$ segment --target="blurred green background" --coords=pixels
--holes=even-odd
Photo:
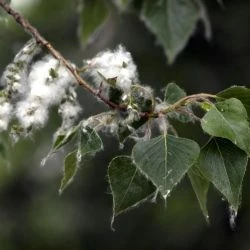
[[[119,150],[118,142],[112,138],[102,135],[105,145],[105,150],[97,154],[95,158],[84,162],[73,183],[62,196],[57,195],[62,171],[63,155],[67,152],[62,152],[50,160],[44,168],[40,168],[40,161],[48,152],[53,133],[60,124],[59,118],[55,114],[45,129],[36,133],[32,139],[19,142],[9,150],[10,165],[0,165],[0,250],[34,249],[39,250],[121,249],[174,249],[182,250],[193,249],[235,249],[246,250],[250,249],[250,190],[249,171],[247,171],[243,187],[243,200],[237,221],[235,231],[230,230],[228,218],[229,213],[227,204],[214,188],[210,188],[208,205],[211,221],[210,225],[206,224],[189,182],[186,178],[172,193],[165,206],[161,200],[157,203],[148,203],[118,217],[114,225],[116,232],[111,231],[110,224],[112,213],[112,199],[108,187],[106,172],[109,161],[117,154],[129,154],[132,145],[129,141],[123,150]],[[90,58],[103,49],[112,48],[121,43],[131,52],[138,66],[141,82],[156,89],[158,96],[169,81],[174,81],[185,89],[189,94],[201,92],[215,93],[234,84],[250,86],[250,0],[224,0],[225,8],[221,8],[214,0],[206,0],[213,33],[211,41],[205,41],[203,34],[203,26],[199,24],[194,36],[172,66],[167,65],[162,49],[135,14],[113,14],[104,27],[96,36],[94,42],[85,49],[81,48],[77,35],[77,26],[76,1],[62,0],[13,0],[14,4],[63,55],[76,63],[81,64],[81,60]],[[5,66],[11,62],[16,53],[30,37],[10,19],[7,23],[0,26],[0,73],[4,70]],[[80,89],[79,94],[84,110],[82,118],[103,110],[103,106],[88,94]],[[176,124],[181,135],[196,138],[202,143],[205,139],[197,126]]]

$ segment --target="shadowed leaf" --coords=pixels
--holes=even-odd
[[[132,152],[132,157],[134,160],[136,165],[145,176],[150,179],[160,192],[165,200],[176,184],[177,185],[185,174],[198,158],[200,149],[197,143],[191,140],[183,138],[177,138],[170,135],[160,136],[147,141],[140,142],[135,145]]]
[[[207,208],[207,195],[209,187],[209,182],[203,175],[201,171],[198,167],[196,163],[188,172],[188,176],[190,180],[192,186],[198,200],[200,207],[205,218],[208,223],[209,221],[209,216]]]
[[[155,188],[140,172],[133,163],[131,158],[128,156],[118,156],[111,161],[109,165],[108,172],[109,181],[112,192],[113,198],[113,215],[114,217],[123,212],[133,207],[138,205],[147,199],[151,195],[155,192]]]
[[[243,177],[244,177],[248,160],[246,153],[227,140],[219,138],[212,138],[208,143],[201,151],[199,162],[199,167],[202,172],[207,179],[219,190],[228,201],[235,211],[237,211],[241,202],[241,196]]]
[[[161,0],[159,1],[145,0],[142,10],[141,16],[147,26],[156,36],[158,40],[163,46],[168,59],[169,63],[173,63],[176,57],[185,46],[193,33],[195,29],[197,22],[200,17],[200,6],[196,0]]]

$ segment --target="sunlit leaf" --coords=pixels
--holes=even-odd
[[[209,182],[203,175],[201,171],[198,167],[196,163],[188,172],[188,176],[190,180],[192,186],[198,200],[200,207],[205,218],[208,223],[209,221],[209,216],[207,208],[207,197],[209,186]]]
[[[78,29],[80,40],[83,46],[85,46],[93,41],[96,34],[101,28],[102,26],[105,22],[107,18],[109,13],[105,1],[101,0],[82,0],[82,1],[79,7],[80,15],[79,25]]]
[[[235,211],[237,211],[239,207],[241,200],[241,196],[243,177],[244,177],[248,160],[246,153],[237,147],[229,141],[225,139],[217,138],[212,138],[208,143],[201,151],[199,162],[199,167],[205,176],[223,195],[228,201]]]
[[[149,0],[145,0],[144,3],[141,16],[148,28],[156,35],[157,39],[163,46],[168,59],[169,63],[172,63],[180,52],[186,45],[191,35],[194,33],[197,22],[200,17],[200,6],[196,0],[155,0],[156,1]]]
[[[150,140],[137,143],[134,147],[132,153],[132,157],[134,160],[136,165],[145,176],[150,179],[157,188],[161,193],[165,200],[172,190],[180,181],[189,169],[194,163],[198,158],[200,149],[197,143],[191,140],[183,138],[179,138],[169,135],[164,136],[159,136]]]
[[[118,156],[111,161],[109,165],[108,172],[108,176],[113,198],[113,215],[114,217],[123,212],[142,203],[144,201],[151,195],[155,192],[155,188],[150,181],[145,178],[136,167],[133,163],[131,158],[127,156]]]
[[[216,103],[204,116],[201,121],[201,125],[204,131],[209,134],[216,137],[220,137],[228,139],[248,154],[250,154],[250,131],[249,124],[247,118],[247,113],[245,108],[243,104],[239,100],[234,98],[229,99]]]

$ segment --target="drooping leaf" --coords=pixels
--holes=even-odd
[[[64,160],[64,167],[63,178],[61,181],[61,185],[59,191],[60,196],[66,188],[73,180],[77,172],[78,168],[79,161],[78,160],[77,151],[73,151],[66,156]]]
[[[136,165],[145,176],[150,179],[157,188],[161,193],[165,200],[169,194],[172,190],[174,186],[178,184],[178,183],[197,159],[199,155],[199,147],[197,143],[191,140],[184,138],[179,138],[169,135],[159,136],[150,140],[137,143],[134,147],[132,152],[132,156],[134,160]]]
[[[78,142],[77,147],[74,151],[70,153],[65,157],[64,164],[64,173],[63,177],[59,191],[60,195],[64,191],[73,180],[73,179],[76,174],[81,162],[82,158],[87,155],[92,155],[97,152],[101,150],[103,146],[102,142],[98,134],[92,129],[88,127],[84,127],[78,126],[78,128],[76,131],[78,136],[77,138]]]
[[[55,133],[52,146],[48,154],[45,158],[43,158],[41,162],[41,166],[45,166],[46,163],[49,158],[60,149],[64,146],[71,142],[75,137],[76,139],[79,129],[79,125],[70,127],[68,131],[63,132]]]
[[[231,98],[236,98],[240,100],[242,102],[246,109],[248,114],[248,118],[250,118],[250,89],[246,87],[242,86],[233,86],[231,87],[226,89],[218,93],[217,96],[228,99]]]
[[[231,98],[217,103],[205,114],[206,115],[202,118],[201,123],[202,129],[207,133],[211,135],[216,137],[220,137],[228,139],[248,154],[250,154],[250,131],[246,109],[239,99]]]
[[[172,63],[183,48],[184,48],[195,29],[197,22],[200,17],[200,6],[196,0],[154,0],[156,1],[149,0],[145,0],[144,3],[141,16],[148,28],[156,35],[157,39],[163,46],[168,59],[169,63]]]
[[[204,176],[201,171],[198,167],[196,163],[188,172],[188,176],[190,180],[192,186],[198,200],[200,207],[205,218],[208,223],[209,221],[209,216],[207,208],[207,195],[209,187],[209,182]]]
[[[129,209],[138,205],[144,201],[155,192],[155,188],[150,181],[145,178],[136,167],[133,163],[131,158],[128,156],[118,156],[111,161],[108,168],[108,176],[113,198],[113,215],[114,217],[123,212]]]
[[[172,104],[178,101],[184,97],[186,96],[186,92],[177,85],[178,84],[173,83],[169,83],[165,89],[164,100],[167,104]],[[193,113],[191,108],[187,106],[180,109],[179,112],[174,111],[170,112],[167,114],[169,118],[177,120],[183,123],[191,122],[195,122],[194,121],[192,114]]]
[[[76,135],[78,131],[79,127],[80,126],[73,126],[75,127],[71,127],[66,133],[61,133],[57,134],[54,140],[51,151],[53,152],[51,153],[55,152],[64,146],[72,140]]]
[[[220,138],[212,138],[208,143],[201,151],[199,159],[199,167],[204,175],[223,195],[228,201],[235,211],[237,211],[239,207],[241,200],[241,195],[243,178],[245,174],[248,158],[245,152],[240,149],[228,140]]]
[[[102,26],[105,22],[109,14],[105,1],[101,0],[82,0],[82,1],[79,7],[80,15],[79,25],[78,29],[80,40],[83,46],[85,46],[93,41],[94,37],[99,30],[100,30]]]
[[[103,149],[103,146],[102,141],[98,134],[97,134],[95,130],[88,127],[82,127],[80,131],[80,135],[78,147],[78,155],[82,157],[86,155],[92,155],[99,151]]]

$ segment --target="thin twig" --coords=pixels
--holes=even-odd
[[[62,63],[72,74],[80,86],[82,87],[92,94],[100,99],[107,105],[111,108],[114,109],[120,110],[124,110],[124,107],[122,107],[112,102],[99,93],[99,91],[90,86],[79,74],[77,69],[67,60],[66,60],[60,52],[54,48],[50,42],[43,37],[35,27],[31,25],[29,21],[23,17],[23,16],[8,5],[4,0],[0,0],[0,6],[10,15],[14,18],[16,22],[20,24],[28,33],[32,35],[38,44],[40,44],[46,48],[50,53],[52,55]]]
[[[216,95],[204,93],[200,93],[198,94],[190,95],[183,98],[171,105],[167,107],[161,111],[159,112],[163,113],[167,113],[177,109],[182,106],[184,106],[188,103],[193,102],[191,101],[204,100],[204,99],[207,100],[209,98],[215,99],[218,98]]]
[[[45,47],[50,53],[52,55],[62,63],[72,74],[76,80],[78,84],[89,92],[93,95],[101,100],[112,109],[123,111],[127,111],[127,107],[119,105],[111,101],[101,94],[101,91],[96,89],[91,86],[80,76],[80,72],[85,69],[77,69],[71,62],[64,58],[64,57],[59,51],[55,49],[49,41],[45,39],[33,25],[25,18],[19,13],[9,6],[4,0],[0,0],[0,6],[10,15],[14,18],[16,22],[20,24],[29,34],[33,36],[37,43]],[[138,114],[142,117],[151,118],[156,118],[163,114],[176,110],[182,106],[183,106],[190,102],[199,100],[203,99],[207,99],[211,98],[215,99],[218,97],[215,95],[200,93],[202,94],[197,94],[184,97],[175,103],[169,106],[164,109],[157,112],[141,112]]]

